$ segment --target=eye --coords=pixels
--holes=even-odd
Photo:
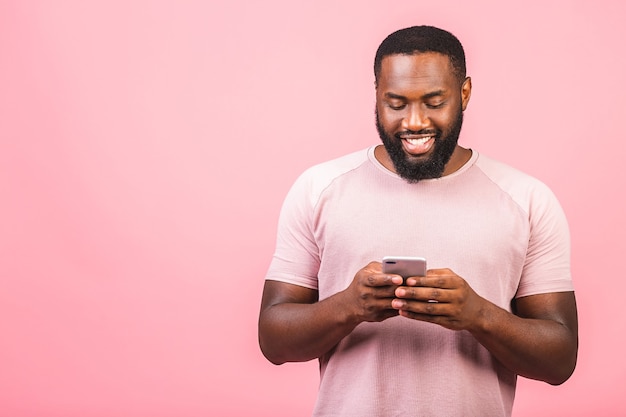
[[[405,108],[407,104],[403,103],[388,103],[388,107],[392,109],[393,110],[401,110]]]
[[[437,102],[432,102],[426,103],[426,107],[430,109],[438,109],[444,106],[446,102],[444,101],[435,101]]]

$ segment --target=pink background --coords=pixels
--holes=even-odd
[[[371,65],[377,44],[392,30],[415,24],[436,24],[455,32],[465,45],[474,86],[461,143],[541,178],[557,193],[568,215],[572,234],[573,270],[579,305],[581,343],[578,369],[570,381],[559,387],[521,380],[513,416],[626,416],[623,386],[626,377],[624,307],[625,277],[618,262],[624,259],[624,120],[626,116],[625,3],[618,1],[393,1],[225,1],[11,1],[0,1],[0,378],[0,415],[4,416],[304,416],[310,414],[318,381],[316,362],[275,367],[264,360],[257,346],[256,323],[264,274],[273,251],[277,216],[284,196],[297,174],[312,164],[378,143],[373,120],[374,95]]]

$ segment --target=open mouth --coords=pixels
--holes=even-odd
[[[412,155],[420,155],[426,153],[431,150],[434,145],[436,138],[436,134],[420,135],[415,135],[405,134],[399,136],[402,141],[403,147],[406,152]]]

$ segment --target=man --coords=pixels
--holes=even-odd
[[[511,414],[517,374],[557,385],[567,380],[575,368],[578,342],[576,306],[569,266],[569,231],[563,212],[552,192],[538,180],[457,144],[463,116],[471,96],[471,79],[466,77],[465,56],[461,44],[451,33],[432,27],[422,26],[399,30],[385,39],[377,51],[374,67],[376,83],[376,122],[383,144],[310,168],[297,180],[287,196],[280,217],[276,252],[266,277],[259,322],[259,342],[264,355],[274,364],[320,358],[321,381],[314,416],[507,416]],[[409,255],[426,257],[429,268],[425,277],[407,278],[383,273],[380,261],[385,255]]]

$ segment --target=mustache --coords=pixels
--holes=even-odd
[[[441,131],[440,131],[436,129],[422,129],[417,131],[409,130],[405,130],[398,132],[394,135],[396,138],[400,139],[405,136],[430,135],[434,135],[438,139],[441,135]]]

